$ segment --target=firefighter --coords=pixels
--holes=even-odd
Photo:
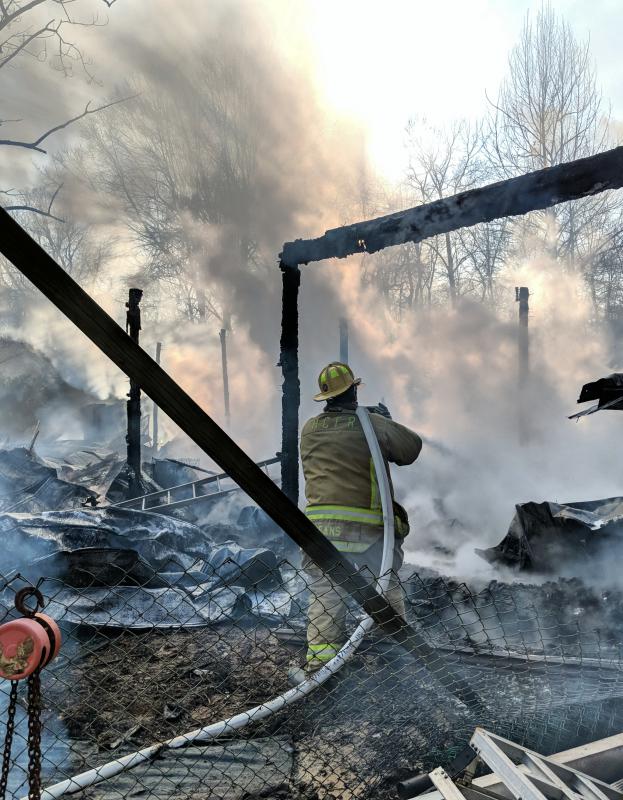
[[[300,447],[307,503],[306,514],[326,537],[359,568],[365,568],[378,578],[382,555],[384,530],[379,485],[371,455],[360,422],[356,415],[359,380],[346,363],[333,362],[322,370],[318,380],[320,390],[313,400],[326,403],[322,413],[308,420],[302,429]],[[305,555],[302,565],[308,576],[311,598],[308,614],[306,673],[313,672],[331,660],[346,640],[345,624],[346,608],[343,595],[330,576]],[[372,423],[388,470],[388,461],[400,466],[414,463],[420,452],[423,443],[417,434],[392,420],[387,408],[381,404],[370,409]],[[395,610],[404,616],[404,599],[397,573],[403,562],[402,541],[409,531],[407,512],[393,499],[395,527],[395,544],[391,578],[386,596]]]

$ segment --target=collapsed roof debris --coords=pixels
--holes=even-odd
[[[60,470],[25,448],[17,448],[9,451],[0,451],[0,512],[14,511],[33,512],[61,508],[78,508],[89,500],[97,497],[97,492],[77,482],[70,482],[59,476]]]
[[[596,405],[570,416],[569,419],[577,419],[583,416],[587,416],[602,410],[623,410],[623,373],[614,373],[609,376],[586,384],[582,388],[578,402],[579,404],[593,400],[599,401]]]
[[[505,537],[496,547],[475,551],[489,562],[542,572],[559,572],[567,567],[582,565],[586,567],[586,559],[598,560],[600,556],[605,556],[615,540],[620,542],[623,532],[623,498],[617,497],[602,500],[575,502],[564,504],[549,502],[530,502],[516,505],[516,512]]]
[[[244,548],[232,542],[215,542],[206,532],[191,524],[171,517],[110,507],[96,509],[0,515],[0,534],[9,554],[7,567],[36,581],[40,575],[49,576],[41,588],[51,599],[47,611],[67,623],[134,629],[207,625],[250,612],[283,620],[290,612],[292,601],[287,588],[288,580],[278,569],[275,553],[267,548]],[[0,602],[8,611],[12,606],[13,593],[7,589]]]

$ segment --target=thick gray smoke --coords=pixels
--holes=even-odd
[[[116,255],[94,289],[96,297],[121,323],[127,287],[140,280],[145,287],[143,344],[152,354],[156,341],[163,341],[163,365],[220,423],[224,420],[218,330],[230,314],[233,329],[228,343],[233,437],[257,459],[269,457],[279,448],[281,375],[275,365],[278,359],[281,277],[276,260],[283,241],[317,234],[356,217],[353,198],[362,147],[361,134],[351,125],[330,115],[317,98],[308,72],[301,20],[296,20],[287,3],[189,2],[174,10],[162,0],[148,4],[115,4],[108,27],[84,33],[108,95],[140,93],[82,129],[81,152],[62,156],[68,171],[61,210],[76,219],[92,222],[94,232],[117,237]],[[454,568],[466,576],[491,570],[472,550],[499,542],[506,531],[516,503],[532,500],[580,500],[620,494],[617,460],[612,444],[617,417],[603,413],[577,424],[567,421],[582,383],[612,371],[606,343],[593,326],[579,276],[561,277],[560,265],[535,256],[510,268],[504,278],[507,308],[497,314],[474,302],[416,312],[399,323],[390,316],[378,291],[361,287],[359,261],[303,266],[301,301],[301,379],[304,417],[318,411],[311,399],[320,367],[338,357],[338,318],[349,317],[352,367],[364,379],[363,402],[386,401],[396,418],[442,446],[426,445],[416,466],[394,471],[399,494],[411,514],[414,532],[408,542],[409,559],[429,563],[432,545],[441,544],[457,554]],[[170,184],[147,212],[165,217],[172,196],[179,200],[171,267],[187,264],[192,291],[204,290],[216,312],[201,322],[180,322],[173,312],[179,298],[166,278],[156,283],[146,267],[147,256],[137,214],[129,221],[130,200],[119,182],[112,154],[121,161],[121,174],[137,182],[137,191],[151,185],[149,165],[166,153]],[[100,397],[125,395],[127,381],[46,303],[28,302],[19,334],[49,356],[65,380]],[[526,401],[532,436],[525,447],[518,442],[517,311],[513,302],[515,285],[528,285],[531,291],[532,379]],[[222,170],[203,183],[196,176],[208,152],[212,163],[234,163],[239,171],[231,180]],[[180,438],[178,455],[196,453]],[[177,435],[173,425],[162,419],[164,434]]]

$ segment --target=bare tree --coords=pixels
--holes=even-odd
[[[438,258],[434,249],[427,248],[424,242],[389,249],[364,257],[362,275],[362,283],[374,285],[379,291],[393,315],[399,319],[416,308],[427,307],[433,304],[434,288],[438,264]]]
[[[410,161],[407,180],[421,202],[430,202],[469,189],[486,181],[490,174],[482,157],[482,136],[480,126],[457,121],[448,130],[439,130],[411,121],[408,126]],[[505,225],[491,224],[433,238],[423,243],[425,249],[431,250],[440,266],[437,275],[445,274],[448,298],[454,305],[461,294],[477,292],[484,299],[493,297],[493,279],[503,263],[508,238]]]
[[[510,54],[508,74],[501,86],[497,100],[492,102],[487,124],[487,151],[491,165],[497,174],[504,177],[548,167],[597,153],[607,147],[609,112],[603,102],[597,83],[588,42],[577,41],[569,24],[556,14],[549,3],[545,3],[533,18],[527,14],[519,43]],[[546,212],[530,215],[522,224],[529,233],[540,233],[549,245],[553,256],[564,258],[572,268],[581,267],[591,254],[587,249],[591,228],[600,227],[612,208],[612,198],[601,196],[568,203]]]
[[[464,293],[477,296],[481,300],[493,306],[497,305],[496,279],[506,264],[512,244],[512,235],[511,224],[507,218],[489,223],[476,226],[458,231],[457,235],[460,239],[460,247],[462,252],[466,254],[464,265]]]
[[[45,181],[42,186],[23,196],[24,208],[15,213],[16,218],[27,228],[31,236],[76,280],[88,290],[92,290],[100,285],[104,268],[112,253],[113,241],[110,237],[95,236],[91,227],[87,224],[61,219],[52,214],[43,214],[32,215],[29,209],[43,207],[50,196],[59,191],[60,185],[54,190],[46,188]],[[5,312],[9,310],[12,317],[17,320],[23,312],[25,297],[40,296],[30,282],[5,259],[0,258],[0,284]]]
[[[127,90],[140,95],[127,106],[95,118],[87,129],[85,152],[74,158],[72,167],[102,196],[108,196],[113,203],[121,203],[130,234],[141,255],[146,278],[164,289],[182,316],[198,323],[214,317],[222,323],[229,300],[216,290],[214,276],[236,273],[240,269],[261,270],[264,263],[259,243],[264,237],[261,222],[269,188],[259,164],[262,132],[266,127],[263,95],[257,90],[262,72],[242,54],[215,47],[196,60],[193,73],[182,70],[170,77],[174,90],[163,91],[161,86],[143,82]]]
[[[13,70],[26,60],[47,64],[67,78],[80,70],[90,82],[96,81],[92,65],[75,42],[70,32],[77,27],[106,25],[106,20],[100,20],[97,15],[79,16],[79,10],[85,6],[77,0],[0,0],[0,70]],[[62,120],[46,128],[32,139],[12,138],[0,138],[0,147],[15,148],[32,152],[45,153],[48,138],[90,115],[107,108],[111,103],[94,107],[89,102],[84,109],[68,119]],[[58,192],[55,186],[48,198],[41,198],[41,204],[36,207],[23,202],[23,190],[8,188],[0,192],[7,199],[3,207],[11,211],[26,211],[45,216],[53,216],[52,206]],[[21,122],[21,120],[7,119],[0,113],[0,127]],[[109,7],[113,3],[102,0]]]
[[[439,266],[439,259],[435,250],[424,242],[383,250],[373,254],[363,254],[362,259],[361,279],[364,285],[374,286],[383,298],[390,313],[398,319],[418,308],[429,306],[433,303],[434,290]],[[363,219],[386,214],[415,205],[418,199],[409,186],[390,186],[371,171],[366,163],[362,162],[357,183],[352,193],[349,220]]]

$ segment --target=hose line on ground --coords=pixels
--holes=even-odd
[[[162,742],[147,747],[53,785],[42,791],[41,800],[53,800],[67,794],[74,793],[119,774],[153,758],[165,749],[176,749],[194,742],[204,742],[217,738],[225,733],[242,728],[249,724],[266,718],[286,707],[303,699],[337,673],[355,653],[366,634],[374,624],[371,617],[366,616],[333,659],[296,687],[269,701],[224,720]],[[367,409],[359,405],[356,412],[361,425],[371,454],[379,487],[383,516],[384,538],[379,578],[376,583],[379,592],[385,593],[388,588],[393,561],[394,539],[394,515],[390,483],[386,465]]]

